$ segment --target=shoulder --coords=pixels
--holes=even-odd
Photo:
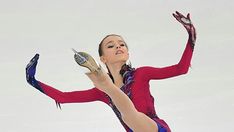
[[[155,69],[159,69],[158,68],[150,66],[143,66],[136,68],[136,71],[134,72],[139,73],[141,73],[150,72]]]
[[[136,68],[134,76],[138,78],[139,76],[139,78],[148,80],[149,75],[153,73],[157,68],[158,70],[158,68],[150,66],[142,66],[137,68]]]

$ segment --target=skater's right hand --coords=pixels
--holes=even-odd
[[[36,67],[38,62],[39,56],[39,54],[36,54],[30,61],[27,65],[26,68],[26,78],[28,83],[32,85],[33,85],[33,84],[35,81],[35,76],[34,78],[36,71]]]
[[[196,40],[196,30],[193,24],[192,23],[191,18],[190,20],[190,15],[188,12],[187,16],[185,16],[179,12],[177,10],[174,14],[173,12],[173,16],[177,19],[176,20],[182,24],[184,26],[188,33],[190,38],[192,41],[193,45],[195,44]]]

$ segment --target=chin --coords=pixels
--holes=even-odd
[[[126,63],[128,59],[121,59],[116,62],[119,62]]]
[[[118,62],[124,63],[122,62],[126,63],[128,61],[129,57],[127,56],[114,56],[116,57],[111,57],[113,58],[109,59],[110,61],[108,62],[113,63],[120,63]]]

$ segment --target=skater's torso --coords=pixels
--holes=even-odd
[[[150,88],[149,81],[151,81],[146,78],[145,79],[143,73],[144,75],[145,70],[150,70],[150,68],[146,68],[142,67],[132,71],[132,82],[128,84],[125,83],[120,89],[130,98],[133,103],[135,107],[138,111],[143,113],[155,121],[169,130],[168,126],[163,120],[159,119],[156,113],[154,106],[154,99],[150,92]],[[103,93],[102,94],[102,99],[99,99],[109,105],[113,110],[118,118],[127,131],[129,130],[129,129],[123,121],[122,121],[120,112],[118,110],[114,105],[110,98],[107,94]]]

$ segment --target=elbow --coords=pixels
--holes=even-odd
[[[66,93],[64,92],[62,92],[59,94],[60,95],[53,99],[55,100],[55,101],[62,104],[67,102],[68,98],[66,97]]]
[[[184,70],[183,70],[179,73],[182,75],[187,74],[188,73],[188,69]]]
[[[68,99],[65,92],[59,92],[55,93],[55,92],[51,94],[50,92],[50,94],[46,93],[45,94],[56,101],[57,102],[62,104],[67,102]]]
[[[189,67],[180,67],[179,65],[178,70],[179,74],[182,75],[187,74],[189,70]]]

